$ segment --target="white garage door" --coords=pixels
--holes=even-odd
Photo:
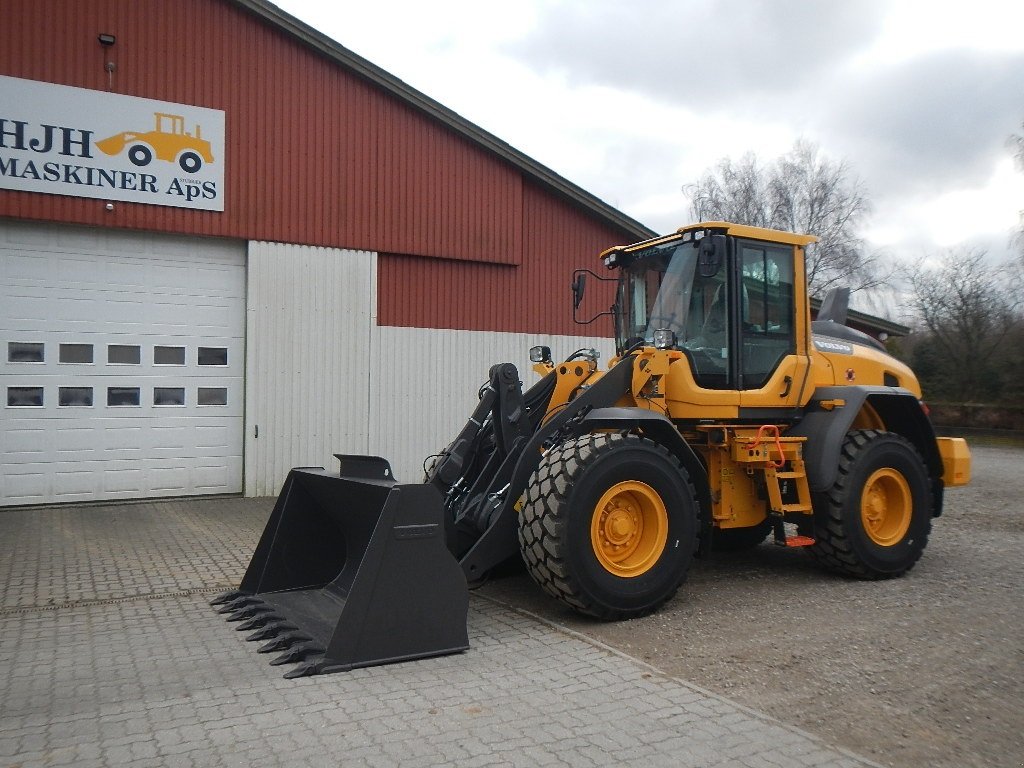
[[[0,221],[0,385],[4,407],[0,435],[0,506],[53,502],[240,492],[242,487],[242,437],[245,304],[245,252],[244,243]]]

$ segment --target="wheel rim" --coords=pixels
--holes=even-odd
[[[872,474],[865,485],[861,501],[861,517],[864,529],[870,539],[879,546],[891,546],[901,542],[909,529],[913,508],[913,499],[908,482],[900,472],[891,468],[881,468]]]
[[[605,492],[595,507],[591,527],[592,547],[599,563],[608,572],[621,577],[636,577],[648,572],[659,560],[665,548],[668,532],[668,517],[666,507],[659,494],[648,485],[635,481],[626,481],[615,484]]]

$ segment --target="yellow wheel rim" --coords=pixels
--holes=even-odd
[[[891,468],[883,468],[875,471],[867,480],[861,500],[861,517],[864,529],[868,536],[874,543],[885,547],[894,545],[902,541],[910,526],[913,507],[913,499],[908,483],[901,473]]]
[[[668,517],[666,507],[659,494],[648,485],[635,481],[625,481],[616,484],[605,492],[595,507],[591,524],[591,538],[593,550],[601,566],[610,573],[622,577],[637,577],[649,571],[659,560],[665,548],[668,535]]]

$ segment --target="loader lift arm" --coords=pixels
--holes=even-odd
[[[549,374],[523,394],[517,369],[511,362],[493,366],[487,384],[482,388],[480,401],[458,437],[444,450],[425,479],[445,497],[445,520],[450,551],[458,560],[469,583],[479,581],[488,571],[519,552],[517,541],[517,504],[525,491],[529,478],[540,463],[544,450],[566,434],[592,410],[614,402],[630,388],[634,357],[628,356],[543,423],[555,384],[554,374]]]

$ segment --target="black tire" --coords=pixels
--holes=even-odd
[[[686,470],[663,446],[635,435],[591,434],[557,445],[548,452],[529,481],[519,519],[519,544],[529,574],[546,592],[581,613],[605,620],[629,619],[651,613],[672,597],[685,579],[699,542],[699,506]],[[628,535],[612,526],[615,519],[642,520]],[[619,532],[622,553],[610,551],[619,547],[612,530]],[[634,512],[633,500],[640,511]]]
[[[142,144],[138,144],[130,147],[127,154],[130,162],[139,167],[143,167],[149,165],[153,158],[153,153],[150,148]]]
[[[743,528],[715,529],[712,534],[712,550],[718,552],[732,552],[748,550],[762,543],[772,531],[772,524],[770,520],[766,519],[757,525]]]
[[[920,558],[930,533],[933,514],[933,503],[928,472],[923,460],[909,441],[897,434],[872,430],[849,432],[842,447],[837,480],[829,491],[815,499],[814,524],[815,544],[807,549],[813,558],[831,570],[860,579],[882,579],[900,576],[912,568]]]
[[[200,170],[203,162],[201,157],[197,153],[190,151],[186,151],[179,156],[178,163],[180,168],[187,173],[194,174]]]

